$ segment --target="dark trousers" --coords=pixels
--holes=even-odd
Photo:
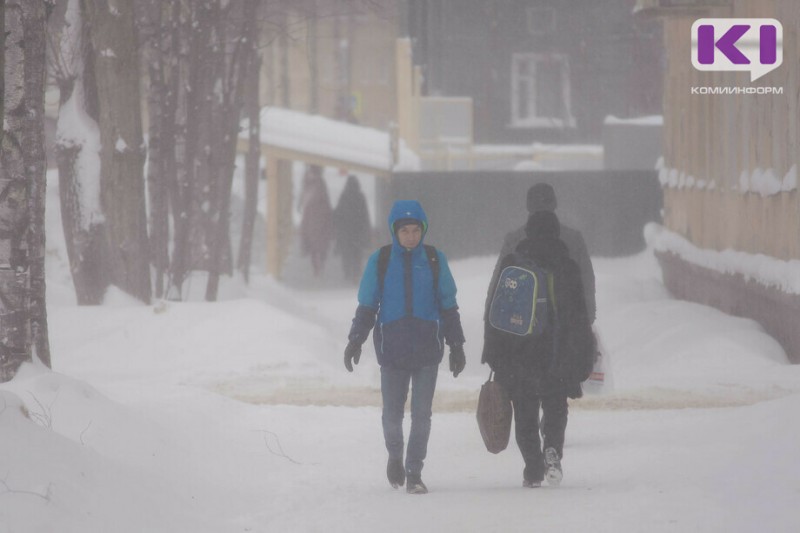
[[[382,422],[386,447],[390,457],[394,459],[402,459],[404,442],[403,427],[404,410],[410,384],[412,393],[411,404],[411,423],[405,465],[407,476],[419,477],[424,463],[431,426],[432,404],[438,373],[438,364],[411,370],[398,369],[385,366],[381,366],[381,387],[383,402]]]
[[[513,406],[515,422],[515,435],[517,443],[525,463],[524,478],[531,481],[542,481],[544,474],[543,450],[553,446],[562,457],[568,414],[567,394],[558,393],[541,396],[532,393],[529,389],[518,384],[508,387]],[[540,407],[542,412],[542,417],[544,440],[543,447],[539,435]]]

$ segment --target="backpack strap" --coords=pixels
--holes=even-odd
[[[555,314],[557,311],[556,301],[555,294],[554,281],[554,277],[553,273],[549,272],[547,274],[547,282],[548,296],[550,300],[552,305],[553,311]]]
[[[438,305],[438,293],[439,283],[440,265],[436,248],[430,245],[424,245],[425,252],[432,272],[434,294]],[[382,295],[384,282],[391,253],[392,245],[384,245],[379,251],[377,266],[378,284],[378,289]]]
[[[425,244],[424,247],[432,273],[434,294],[438,305],[438,293],[439,283],[440,265],[436,248],[434,246]]]
[[[380,294],[382,295],[385,278],[391,253],[392,245],[386,245],[380,248],[378,257],[377,268],[378,284],[377,286]]]

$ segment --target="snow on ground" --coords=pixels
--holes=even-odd
[[[390,488],[384,477],[385,453],[381,437],[377,366],[369,344],[354,374],[344,371],[341,354],[355,300],[354,289],[295,290],[261,277],[248,289],[234,279],[224,287],[228,300],[213,304],[194,302],[144,306],[113,294],[106,306],[80,309],[68,301],[50,303],[54,372],[29,364],[13,382],[0,386],[4,408],[0,414],[0,531],[118,532],[163,531],[520,531],[533,529],[573,531],[795,531],[800,501],[800,464],[797,457],[800,368],[788,365],[782,349],[754,323],[667,297],[650,253],[623,259],[597,259],[599,311],[598,327],[611,360],[615,391],[573,402],[564,459],[565,479],[560,488],[521,489],[522,463],[515,445],[495,457],[484,450],[471,409],[488,369],[479,365],[481,314],[492,257],[453,262],[467,334],[468,370],[456,380],[441,367],[439,396],[446,401],[436,410],[424,477],[432,493],[418,498]]]
[[[355,288],[327,287],[305,290],[258,276],[248,288],[238,278],[224,282],[221,303],[173,302],[145,306],[113,291],[104,306],[76,308],[55,232],[49,234],[48,303],[54,369],[27,364],[13,381],[0,386],[0,532],[112,532],[433,531],[752,532],[794,532],[800,518],[800,422],[800,366],[790,366],[782,349],[756,324],[698,305],[669,299],[651,251],[621,259],[595,259],[598,287],[598,327],[609,360],[614,389],[572,403],[564,460],[565,480],[559,488],[521,489],[522,462],[515,444],[497,456],[484,451],[473,414],[477,393],[489,370],[480,365],[482,310],[494,258],[486,257],[452,262],[467,339],[468,369],[456,380],[442,366],[424,479],[432,492],[416,497],[391,489],[385,479],[385,454],[380,425],[379,371],[369,342],[353,375],[344,370],[341,356],[355,303]],[[203,279],[195,278],[192,292],[202,293]]]

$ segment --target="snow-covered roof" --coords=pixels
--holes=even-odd
[[[388,133],[380,130],[282,108],[268,106],[263,108],[260,113],[261,125],[260,137],[262,145],[301,156],[306,155],[312,160],[316,157],[329,160],[338,165],[383,173],[387,173],[393,170],[415,170],[419,168],[419,157],[400,140],[398,151],[398,161],[392,168],[392,159],[390,149],[390,137]],[[247,140],[247,128],[245,120],[240,139]]]

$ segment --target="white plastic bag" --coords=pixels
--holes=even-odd
[[[610,355],[605,348],[597,329],[593,326],[593,330],[597,344],[597,356],[595,360],[592,372],[589,377],[583,384],[583,392],[589,394],[606,394],[613,391],[613,382],[611,372]]]

